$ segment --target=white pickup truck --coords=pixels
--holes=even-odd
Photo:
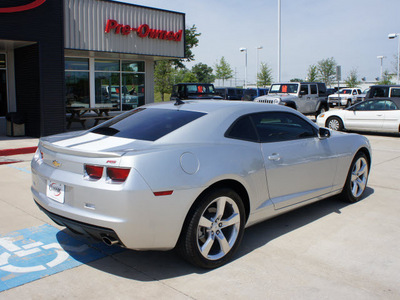
[[[330,107],[339,106],[344,106],[348,107],[356,103],[358,99],[358,98],[362,93],[361,89],[355,88],[345,88],[340,90],[339,91],[339,92],[328,96],[328,103]]]

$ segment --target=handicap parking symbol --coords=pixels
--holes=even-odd
[[[26,283],[35,280],[81,265],[121,251],[123,250],[118,247],[107,247],[103,243],[87,244],[88,240],[84,239],[79,239],[59,230],[52,226],[46,224],[40,226],[25,229],[10,233],[0,237],[0,292]]]

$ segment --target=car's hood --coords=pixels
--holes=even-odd
[[[335,98],[339,97],[344,98],[350,96],[352,96],[352,94],[332,94],[328,96],[328,98],[335,97]]]
[[[276,94],[270,94],[263,96],[258,97],[255,99],[260,99],[273,100],[279,98],[282,100],[289,100],[294,99],[299,97],[297,95],[289,94],[282,94],[278,93]]]
[[[332,94],[328,96],[328,98],[335,97],[337,97],[341,95],[336,93],[334,94]]]
[[[147,149],[155,143],[148,141],[138,140],[102,135],[89,132],[79,132],[81,133],[68,134],[64,134],[47,137],[40,140],[40,146],[53,151],[62,153],[92,157],[98,157],[121,156],[128,152],[137,151]]]

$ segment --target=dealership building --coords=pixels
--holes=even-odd
[[[6,135],[6,119],[10,119],[11,111],[23,117],[26,136],[39,137],[66,131],[66,115],[71,108],[102,108],[117,112],[121,112],[154,101],[154,62],[161,59],[184,58],[184,47],[185,15],[181,13],[134,5],[115,1],[101,0],[3,0],[0,4],[0,135]]]

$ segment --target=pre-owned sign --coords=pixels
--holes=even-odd
[[[128,35],[133,32],[136,32],[139,37],[144,38],[149,37],[147,38],[167,40],[179,42],[182,40],[182,36],[183,32],[182,29],[176,32],[150,28],[150,26],[146,24],[142,24],[136,28],[129,25],[119,24],[116,20],[108,19],[105,29],[105,33],[115,32],[115,34]]]

